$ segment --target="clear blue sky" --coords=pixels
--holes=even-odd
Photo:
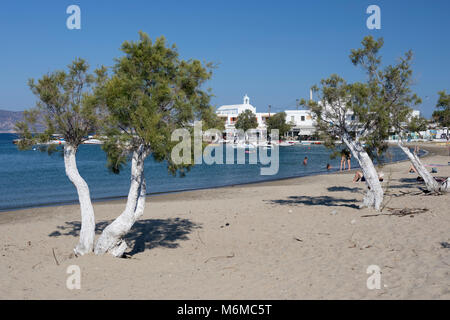
[[[276,1],[216,0],[164,1],[144,0],[112,1],[78,1],[74,0],[36,1],[2,1],[0,8],[0,109],[23,110],[34,105],[35,101],[27,86],[27,78],[38,78],[44,73],[63,68],[76,57],[86,58],[93,68],[102,64],[112,66],[113,58],[121,55],[119,48],[123,40],[137,40],[139,30],[145,31],[153,38],[164,35],[170,43],[176,43],[182,58],[191,58],[220,63],[209,85],[215,95],[213,105],[241,103],[243,95],[247,92],[258,111],[265,111],[270,103],[273,111],[295,107],[295,99],[309,97],[309,87],[335,72],[350,81],[360,80],[365,76],[349,62],[348,56],[351,48],[357,48],[365,35],[382,36],[385,40],[383,55],[385,63],[391,63],[410,48],[414,51],[415,91],[424,99],[420,109],[427,118],[431,115],[437,100],[437,91],[445,89],[450,92],[450,0],[418,1],[410,0],[370,1],[360,0]],[[81,7],[81,30],[67,30],[66,25],[66,9],[71,3]],[[366,26],[366,9],[371,3],[381,7],[381,30],[369,30]]]

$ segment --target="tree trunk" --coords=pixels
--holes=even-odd
[[[81,227],[79,241],[73,252],[78,255],[83,255],[87,253],[92,252],[94,243],[95,233],[95,220],[94,211],[91,200],[88,186],[84,179],[79,174],[76,163],[76,157],[77,147],[66,144],[64,147],[64,161],[66,174],[77,190],[81,212]]]
[[[402,150],[408,157],[419,175],[422,177],[425,183],[427,190],[431,192],[438,192],[440,187],[438,183],[431,174],[424,166],[421,162],[419,158],[416,154],[411,152],[409,148],[403,145],[403,143],[402,139],[399,139],[397,143],[398,145]]]
[[[96,244],[95,253],[99,255],[108,252],[114,256],[121,257],[127,248],[125,241],[122,238],[132,227],[135,222],[143,213],[145,207],[146,185],[144,174],[144,161],[148,154],[144,147],[141,147],[133,152],[131,171],[131,182],[125,210],[109,225],[103,231]]]
[[[368,190],[363,200],[363,204],[359,207],[364,207],[373,208],[378,211],[381,209],[384,193],[379,180],[379,177],[375,168],[372,161],[367,153],[364,149],[360,142],[354,140],[349,136],[343,138],[344,142],[350,150],[352,154],[357,160],[361,168],[368,187]]]

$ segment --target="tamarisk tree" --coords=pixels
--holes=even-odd
[[[153,43],[147,34],[140,32],[140,40],[135,42],[124,42],[121,48],[125,55],[118,59],[111,77],[96,93],[106,106],[109,115],[104,134],[107,138],[103,146],[108,158],[108,167],[115,173],[120,172],[127,160],[131,157],[131,181],[125,209],[116,219],[103,230],[95,246],[95,254],[109,253],[118,257],[122,256],[127,248],[127,244],[122,238],[132,227],[136,220],[140,218],[144,212],[147,187],[144,171],[146,157],[151,155],[157,161],[167,161],[168,169],[172,174],[179,173],[183,176],[193,163],[193,161],[179,163],[172,160],[171,151],[175,145],[170,136],[175,129],[185,129],[191,132],[195,121],[202,120],[204,127],[220,123],[210,105],[210,94],[201,88],[211,76],[211,64],[204,65],[197,60],[180,60],[175,45],[168,47],[164,37],[160,37]]]
[[[79,241],[74,250],[76,255],[83,255],[93,250],[95,233],[95,218],[88,185],[77,170],[76,157],[78,147],[87,139],[88,135],[96,131],[98,127],[100,115],[93,92],[93,88],[104,80],[106,70],[102,68],[96,70],[94,75],[88,73],[89,66],[84,60],[78,59],[68,66],[68,71],[58,71],[45,75],[40,80],[29,79],[29,87],[38,99],[36,107],[24,113],[24,121],[17,123],[16,127],[20,137],[19,149],[27,149],[37,144],[40,150],[44,151],[53,152],[57,147],[51,144],[52,134],[57,134],[63,136],[65,143],[63,149],[65,169],[66,174],[77,190],[81,213],[81,227]],[[44,132],[36,133],[39,128],[44,128]]]
[[[329,79],[322,80],[321,96],[319,102],[310,101],[308,104],[312,110],[316,114],[319,128],[329,145],[333,145],[333,140],[337,138],[344,142],[358,161],[361,167],[368,186],[368,191],[364,199],[363,205],[380,209],[383,197],[383,191],[369,153],[377,156],[387,149],[386,139],[392,131],[399,134],[398,146],[404,151],[426,183],[428,189],[434,191],[440,188],[434,179],[421,163],[417,155],[413,154],[403,143],[403,136],[407,129],[411,129],[418,126],[417,120],[411,119],[412,106],[419,104],[422,100],[411,91],[412,79],[412,71],[411,66],[412,52],[408,51],[396,64],[381,68],[381,57],[379,52],[384,43],[383,39],[374,40],[370,35],[362,40],[362,48],[351,50],[350,58],[353,64],[362,68],[367,73],[367,81],[347,84],[345,80],[336,75],[332,75]],[[319,91],[315,85],[314,90]]]
[[[426,120],[419,117],[413,116],[408,108],[404,107],[398,107],[395,109],[403,109],[393,114],[391,119],[394,125],[394,131],[397,135],[398,138],[397,143],[398,147],[405,153],[418,174],[421,176],[425,184],[426,188],[429,192],[437,192],[446,191],[446,184],[445,186],[438,183],[422,163],[416,151],[412,152],[409,147],[405,145],[405,136],[410,132],[414,132],[423,131],[426,127]],[[397,118],[402,118],[403,121],[398,121]]]
[[[434,111],[432,115],[433,119],[439,123],[442,127],[447,127],[446,133],[447,137],[447,141],[449,141],[450,139],[450,135],[449,131],[450,127],[450,94],[446,94],[445,90],[438,92],[439,96],[439,98],[436,105],[437,110]],[[449,155],[450,157],[450,145],[448,145],[448,147]]]
[[[369,100],[371,104],[380,106],[381,111],[384,115],[388,115],[381,128],[376,128],[381,135],[379,139],[385,138],[385,129],[398,135],[397,145],[407,156],[418,173],[424,180],[427,190],[431,192],[435,192],[444,191],[440,184],[436,181],[420,160],[417,154],[412,152],[404,143],[405,136],[409,133],[425,130],[426,126],[425,119],[412,115],[413,107],[421,103],[421,99],[414,93],[412,92],[413,78],[412,64],[413,54],[411,50],[407,51],[398,61],[395,65],[391,65],[381,68],[381,57],[378,50],[383,46],[383,39],[379,39],[375,41],[370,37],[366,37],[363,42],[363,49],[352,50],[351,58],[354,65],[360,66],[365,70],[368,75]],[[387,128],[384,124],[388,124]]]
[[[247,109],[245,111],[238,115],[237,120],[235,125],[236,129],[239,129],[243,131],[245,135],[245,141],[248,142],[248,130],[257,128],[258,124],[256,116],[252,111]]]
[[[443,127],[447,127],[447,136],[449,136],[450,120],[450,94],[446,94],[445,90],[438,92],[439,96],[439,98],[436,105],[436,109],[438,109],[433,112],[433,118]]]
[[[267,124],[267,131],[269,132],[273,130],[274,129],[278,129],[279,131],[279,136],[282,137],[291,130],[292,126],[292,124],[287,123],[286,120],[286,113],[284,112],[280,112],[268,118],[266,122]]]
[[[362,42],[362,48],[351,50],[350,59],[355,66],[362,66],[368,77],[366,82],[357,82],[349,84],[342,78],[337,75],[333,75],[321,81],[321,88],[313,86],[312,90],[319,94],[319,102],[311,101],[306,103],[303,99],[301,103],[310,107],[316,118],[319,132],[327,145],[334,147],[336,140],[341,140],[348,148],[361,167],[368,187],[362,206],[372,207],[377,210],[381,209],[384,193],[380,183],[378,175],[371,158],[381,155],[387,148],[385,141],[388,137],[390,125],[390,117],[393,105],[398,97],[385,93],[389,88],[385,78],[389,73],[379,70],[381,59],[378,53],[383,45],[383,38],[376,41],[370,36],[366,36]]]
[[[311,109],[315,117],[317,124],[317,130],[321,139],[325,140],[325,145],[329,147],[334,148],[336,140],[341,140],[348,148],[354,157],[358,162],[363,172],[368,188],[361,207],[369,207],[380,211],[384,193],[380,183],[378,175],[368,151],[364,146],[364,143],[371,147],[382,150],[384,146],[379,143],[373,143],[379,135],[383,135],[376,129],[378,123],[383,122],[383,113],[379,112],[381,107],[369,104],[368,98],[369,92],[367,85],[361,83],[349,84],[342,78],[337,75],[331,75],[330,78],[321,81],[321,90],[316,85],[312,88],[319,96],[319,102],[311,100],[309,102],[301,101],[301,104],[306,105]]]

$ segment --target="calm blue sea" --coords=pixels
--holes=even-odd
[[[333,167],[332,171],[338,170],[340,163],[339,157],[331,161],[330,156],[331,152],[324,147],[319,145],[309,146],[280,147],[280,165],[278,175],[264,176],[260,175],[260,164],[209,165],[203,164],[194,166],[185,178],[175,177],[168,173],[166,163],[156,163],[151,156],[147,161],[145,170],[149,194],[231,185],[316,174],[326,172],[326,164],[330,163]],[[53,204],[77,202],[76,190],[65,174],[63,159],[61,153],[55,153],[51,155],[37,151],[19,151],[12,141],[16,136],[12,134],[0,134],[0,210],[4,210]],[[89,185],[92,198],[96,200],[126,196],[129,188],[129,166],[120,175],[111,174],[106,167],[106,157],[99,145],[82,145],[78,151],[77,158],[78,169]],[[394,161],[406,159],[404,155],[399,148],[391,148],[389,158]],[[301,165],[305,155],[310,159],[307,166]],[[351,167],[357,167],[357,163],[353,159]]]

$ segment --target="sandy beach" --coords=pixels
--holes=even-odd
[[[89,255],[77,258],[71,256],[80,224],[79,205],[72,205],[36,208],[0,213],[0,299],[450,299],[450,195],[427,195],[420,191],[422,184],[416,181],[417,175],[408,173],[409,161],[384,166],[385,208],[380,212],[358,208],[365,189],[365,183],[352,183],[354,172],[336,173],[247,185],[153,196],[148,198],[144,215],[126,238],[130,247],[128,259]],[[124,200],[94,203],[99,232],[124,209]],[[438,164],[436,176],[450,176],[449,158],[445,147],[427,147],[431,153],[422,160],[426,164]],[[66,287],[67,269],[72,264],[81,268],[81,289],[70,290]],[[381,269],[381,289],[367,289],[367,267],[375,264]]]

